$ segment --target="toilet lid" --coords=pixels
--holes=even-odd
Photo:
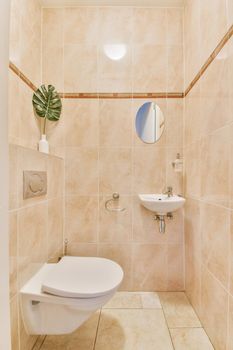
[[[83,298],[91,298],[100,296],[110,292],[117,288],[123,279],[123,270],[118,264],[108,259],[91,257],[74,257],[66,256],[61,259],[59,263],[55,264],[53,269],[47,274],[42,283],[42,291],[51,294],[64,297]]]

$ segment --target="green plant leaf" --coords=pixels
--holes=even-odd
[[[61,99],[54,86],[50,85],[49,84],[47,89],[43,84],[33,95],[32,103],[36,114],[39,117],[47,119],[51,121],[58,121],[60,118],[62,107]]]

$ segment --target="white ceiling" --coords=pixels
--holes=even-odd
[[[146,6],[153,7],[181,7],[185,4],[184,3],[185,0],[41,0],[43,8],[44,7],[49,7],[72,6],[131,6],[148,7]]]

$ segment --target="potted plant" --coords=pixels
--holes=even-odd
[[[37,89],[33,95],[32,103],[35,112],[37,116],[41,118],[41,139],[39,142],[39,152],[49,153],[49,146],[48,142],[46,138],[46,130],[47,120],[56,122],[60,119],[62,107],[61,99],[54,86],[50,85],[46,88],[45,85],[41,85],[41,87]]]

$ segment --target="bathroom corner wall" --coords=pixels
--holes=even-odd
[[[41,82],[41,11],[40,0],[12,0],[11,12],[10,55],[11,68],[9,70],[9,144],[10,160],[9,185],[10,189],[9,202],[9,224],[10,228],[9,232],[10,276],[10,294],[12,350],[31,350],[38,338],[37,336],[29,336],[24,328],[23,321],[21,315],[19,291],[25,282],[49,259],[61,254],[63,247],[63,215],[64,193],[64,160],[53,155],[47,155],[37,152],[37,144],[40,137],[39,125],[34,115],[32,105],[32,85],[39,86]],[[23,200],[23,170],[31,170],[46,171],[48,179],[48,193],[44,196],[31,199]],[[12,71],[12,63],[16,70]],[[25,83],[25,76],[28,83]]]
[[[187,201],[185,209],[186,289],[189,298],[200,318],[216,350],[233,350],[233,225],[232,217],[233,149],[232,139],[233,129],[233,37],[226,36],[224,40],[225,44],[222,49],[210,64],[204,73],[185,98],[185,121],[184,144],[186,165],[185,174],[185,190]],[[213,1],[187,0],[185,10],[185,84],[187,89],[188,86],[233,24],[233,0],[219,0]]]
[[[183,141],[183,99],[166,98],[167,93],[183,92],[183,10],[178,8],[87,7],[73,8],[52,8],[43,10],[43,77],[43,82],[54,84],[60,92],[72,93],[73,99],[64,98],[62,119],[50,135],[50,143],[54,153],[65,157],[65,237],[69,240],[68,253],[74,255],[89,255],[110,258],[120,263],[125,273],[122,290],[184,290],[183,269],[183,211],[175,212],[173,221],[167,220],[167,232],[162,236],[158,231],[158,225],[153,218],[153,214],[142,207],[137,198],[137,193],[154,193],[163,191],[167,185],[172,185],[175,193],[182,193],[183,186],[181,177],[173,172],[171,164],[178,152],[182,153]],[[159,142],[153,145],[143,144],[136,136],[134,122],[137,109],[146,101],[153,101],[149,93],[162,92],[164,97],[154,100],[161,108],[165,116],[166,123],[165,132]],[[126,55],[120,60],[110,60],[104,53],[103,46],[118,43],[125,45]],[[121,196],[119,206],[126,207],[126,211],[118,214],[107,212],[104,207],[105,201],[111,198],[113,192],[119,192]],[[133,99],[135,93],[149,94],[147,99]],[[99,97],[99,93],[109,93],[112,98],[105,99]],[[93,98],[80,98],[80,93],[93,94]],[[119,93],[127,93],[129,98],[117,98]]]

